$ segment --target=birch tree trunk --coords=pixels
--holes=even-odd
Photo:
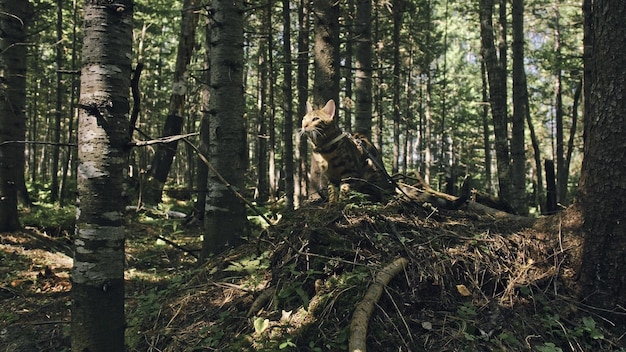
[[[133,0],[119,0],[114,3],[101,0],[88,0],[84,6],[84,33],[82,59],[80,106],[78,130],[79,160],[77,173],[79,206],[74,240],[75,254],[72,275],[72,334],[71,339],[73,351],[124,351],[124,249],[125,233],[123,213],[126,203],[125,181],[127,174],[129,151],[129,94],[131,75],[133,8]]]

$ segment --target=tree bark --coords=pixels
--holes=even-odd
[[[512,44],[513,78],[513,111],[511,145],[511,179],[512,189],[510,202],[514,209],[521,215],[528,215],[528,209],[526,195],[526,178],[525,131],[525,118],[528,110],[526,92],[526,78],[524,64],[524,0],[512,0],[512,24],[513,40]]]
[[[79,207],[74,241],[75,253],[72,275],[72,351],[124,351],[124,251],[125,231],[123,213],[126,203],[125,182],[127,173],[129,152],[129,91],[131,76],[133,0],[119,0],[114,3],[92,0],[85,3],[84,12],[84,33],[78,139],[79,143],[78,188]]]
[[[0,40],[0,232],[17,230],[20,226],[17,208],[18,202],[18,195],[24,183],[24,144],[15,143],[11,142],[24,140],[26,132],[26,117],[25,113],[26,101],[26,58],[27,54],[26,27],[28,18],[29,2],[22,0],[5,0],[0,3],[0,30],[2,34],[2,40]]]
[[[319,107],[323,106],[331,99],[339,103],[340,60],[339,47],[339,3],[331,0],[325,0],[321,1],[311,1],[314,20],[314,70],[315,74],[313,86],[313,106]],[[317,194],[326,189],[327,181],[317,162],[311,162],[310,165],[309,196]],[[314,153],[312,157],[320,157]]]
[[[626,254],[626,222],[624,218],[624,200],[626,196],[626,165],[623,160],[626,150],[624,139],[626,132],[626,78],[622,71],[626,65],[626,41],[626,21],[626,2],[609,0],[595,0],[584,3],[585,17],[590,36],[585,36],[585,47],[591,49],[585,70],[589,72],[590,84],[584,94],[587,104],[585,114],[585,148],[577,201],[582,215],[584,234],[583,261],[580,275],[581,297],[585,303],[606,309],[609,316],[624,324],[626,320],[623,309],[626,305]]]
[[[314,67],[315,75],[313,87],[313,106],[324,106],[328,100],[332,99],[339,103],[340,62],[339,43],[339,3],[332,0],[311,1],[314,20]]]
[[[298,9],[298,21],[300,29],[298,36],[297,76],[296,81],[298,96],[298,113],[297,126],[301,126],[303,116],[306,114],[306,106],[309,91],[308,88],[309,75],[308,71],[309,63],[309,29],[308,0],[301,0]],[[302,138],[302,136],[299,132],[296,136],[296,145],[298,146],[296,151],[297,171],[297,181],[295,184],[295,198],[294,200],[297,206],[306,198],[308,192],[308,188],[309,181],[307,175],[309,169],[308,146],[306,138]]]
[[[283,90],[283,107],[284,119],[283,134],[284,142],[285,184],[285,209],[294,209],[294,169],[293,116],[292,65],[291,41],[290,0],[283,0],[282,4],[283,26],[283,52],[285,59],[283,68],[284,78],[282,86]]]
[[[396,174],[399,169],[400,143],[400,75],[400,69],[401,65],[400,58],[400,32],[404,10],[404,0],[394,0],[392,12],[393,20],[393,103],[393,147],[392,170],[392,174]]]
[[[209,160],[233,189],[241,192],[244,188],[244,175],[247,165],[247,146],[244,119],[243,71],[244,67],[243,60],[243,17],[244,9],[242,1],[215,0],[212,7],[210,35],[210,65],[211,69],[209,113],[210,117],[209,142]],[[237,244],[247,230],[246,212],[245,205],[220,179],[218,175],[211,173],[209,176],[207,202],[205,212],[204,227],[205,231],[201,256],[201,260],[205,260],[210,254],[219,253]]]
[[[499,62],[496,53],[496,48],[494,44],[493,16],[494,0],[480,0],[480,14],[481,52],[482,59],[485,64],[488,78],[490,102],[494,127],[495,141],[495,147],[499,188],[499,197],[505,201],[510,202],[511,189],[509,164],[510,160],[508,140],[508,129],[506,99],[506,67],[501,67],[502,57]],[[501,55],[506,52],[501,51]]]
[[[564,120],[563,101],[562,62],[560,27],[560,12],[559,8],[555,3],[554,8],[555,17],[554,20],[554,30],[555,74],[555,98],[554,103],[555,125],[556,148],[555,152],[556,158],[557,198],[557,201],[562,204],[566,204],[567,180],[569,171],[565,169],[564,133],[563,118]]]
[[[62,78],[63,60],[63,54],[64,50],[63,45],[63,0],[56,0],[56,35],[55,52],[56,74],[55,89],[56,87],[55,102],[55,107],[53,131],[54,136],[53,140],[57,145],[61,143],[61,126],[64,90]],[[51,202],[57,202],[59,198],[59,170],[60,150],[60,146],[55,146],[52,153],[51,198]]]
[[[373,67],[372,60],[372,5],[371,0],[356,0],[355,37],[356,45],[355,56],[355,91],[355,121],[354,132],[361,133],[371,140],[372,134],[372,87],[373,83],[372,78]]]
[[[184,104],[187,91],[187,66],[189,65],[194,48],[196,26],[198,21],[198,14],[195,12],[200,0],[185,0],[183,6],[180,37],[178,43],[177,53],[168,113],[163,131],[162,136],[170,136],[180,134],[182,130],[185,109]],[[155,205],[161,202],[162,192],[177,149],[178,141],[170,143],[157,145],[146,184],[143,200],[148,204]]]
[[[270,194],[269,167],[268,156],[269,137],[268,132],[268,106],[269,66],[269,52],[273,50],[270,46],[271,39],[268,33],[260,39],[258,54],[258,79],[257,102],[257,109],[258,113],[257,124],[256,155],[257,181],[255,198],[259,204],[263,204],[268,201]],[[268,4],[258,9],[258,14],[260,18],[264,23],[263,27],[268,28],[271,24],[271,11]]]

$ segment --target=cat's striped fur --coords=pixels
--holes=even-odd
[[[301,132],[306,135],[314,146],[312,162],[317,162],[329,180],[329,198],[331,202],[336,201],[350,189],[370,195],[374,200],[382,200],[384,195],[393,193],[394,186],[390,181],[384,167],[381,156],[378,151],[365,136],[357,133],[353,135],[344,132],[340,129],[336,120],[336,109],[334,100],[329,100],[322,109],[314,109],[307,103],[307,114],[303,117]]]

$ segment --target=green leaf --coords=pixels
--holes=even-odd
[[[254,321],[253,325],[254,325],[255,332],[258,334],[262,334],[269,326],[270,321],[268,320],[270,319],[266,319],[259,317],[257,317]]]

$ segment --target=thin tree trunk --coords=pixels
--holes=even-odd
[[[570,165],[574,148],[574,142],[576,138],[578,115],[578,110],[580,102],[582,90],[582,79],[576,87],[573,99],[572,114],[572,120],[567,147],[566,155],[564,161],[564,170],[569,170]],[[562,180],[564,184],[568,183],[569,176],[569,172],[566,172]],[[568,191],[568,187],[565,187],[562,194],[564,199],[567,199]]]
[[[541,151],[538,140],[531,117],[530,113],[528,97],[528,91],[526,85],[526,91],[525,95],[526,103],[526,122],[528,126],[530,137],[531,142],[533,149],[533,155],[535,163],[536,175],[537,180],[536,182],[535,199],[535,203],[540,211],[542,213],[545,209],[546,204],[545,203],[546,197],[544,193],[543,170],[541,160]]]
[[[560,26],[560,12],[557,4],[554,4],[555,20],[554,26],[555,56],[556,63],[555,74],[555,111],[556,143],[556,149],[555,153],[556,157],[557,195],[558,202],[565,205],[566,204],[567,182],[569,172],[565,167],[564,132],[563,120],[564,116],[563,106],[562,69]]]
[[[64,90],[62,79],[63,59],[63,54],[64,50],[63,43],[63,0],[56,0],[56,35],[55,54],[56,74],[55,87],[56,85],[55,104],[55,109],[53,131],[54,137],[53,141],[57,146],[53,147],[52,158],[52,165],[51,202],[57,202],[59,198],[59,169],[60,149],[59,145],[61,141],[61,125]]]
[[[481,43],[482,41],[481,55],[486,67],[489,85],[489,93],[494,128],[495,140],[495,148],[497,165],[499,188],[499,197],[506,202],[510,201],[511,189],[509,164],[510,160],[508,140],[508,129],[506,99],[506,84],[505,67],[501,67],[502,57],[499,62],[494,43],[494,35],[492,18],[493,14],[494,0],[480,0]]]
[[[355,122],[354,131],[362,134],[371,140],[372,134],[372,92],[373,80],[372,75],[373,71],[372,56],[372,4],[371,0],[357,0],[356,5],[355,37],[356,45],[355,98],[356,102],[355,107]]]
[[[79,127],[78,139],[81,146],[79,150],[78,181],[79,207],[74,241],[75,253],[72,275],[72,333],[71,342],[73,351],[124,351],[124,262],[125,222],[123,214],[126,205],[125,192],[125,177],[129,162],[129,91],[131,76],[133,0],[118,0],[115,4],[103,5],[96,2],[86,2],[84,8],[84,20],[85,26],[83,43]]]
[[[178,43],[177,53],[168,113],[163,131],[162,136],[168,136],[180,134],[182,130],[185,109],[184,104],[187,91],[187,66],[189,65],[194,48],[195,36],[195,31],[198,20],[197,7],[200,0],[184,0],[181,22],[181,31]],[[155,205],[161,202],[162,192],[176,152],[178,141],[158,145],[150,169],[144,195],[144,201],[148,204]]]
[[[354,17],[355,11],[354,0],[347,0],[347,12],[344,16],[345,20],[345,25],[348,29],[347,39],[345,42],[345,48],[343,56],[343,59],[345,67],[344,84],[345,99],[344,100],[344,120],[343,128],[345,132],[352,132],[352,117],[354,105],[353,102],[353,55],[354,33]]]
[[[202,155],[208,158],[209,154],[210,136],[209,132],[210,128],[210,117],[209,113],[210,107],[210,88],[211,68],[210,64],[211,52],[210,38],[211,24],[211,19],[207,16],[204,23],[205,34],[204,51],[203,59],[204,57],[201,91],[201,110],[202,112],[200,126],[200,136],[199,150]],[[196,218],[203,221],[205,214],[207,202],[208,166],[198,157],[197,180],[198,189],[197,200],[195,206],[196,214]]]
[[[526,78],[524,66],[524,0],[512,0],[512,24],[513,38],[512,49],[513,71],[513,115],[512,122],[511,155],[512,160],[511,167],[511,181],[512,187],[511,200],[511,204],[516,211],[521,215],[527,215],[528,209],[526,198],[526,163],[524,126],[528,108],[526,104],[528,100],[526,96]]]
[[[430,65],[433,59],[432,52],[428,50],[425,56],[425,63],[423,69],[426,76],[425,102],[424,100],[424,131],[422,140],[424,153],[423,170],[423,176],[426,183],[430,185],[431,179],[431,169],[433,158],[431,138],[432,138],[432,73],[430,69]],[[431,1],[428,0],[425,11],[426,17],[426,24],[427,28],[426,33],[426,47],[430,48],[432,44],[432,37],[431,33],[432,23],[432,14]]]
[[[308,84],[309,76],[308,71],[309,63],[309,29],[308,0],[301,0],[298,9],[298,21],[300,29],[298,36],[298,45],[297,74],[296,83],[298,95],[298,113],[297,126],[301,126],[303,116],[306,114],[306,105],[308,98]],[[302,136],[299,132],[296,136],[296,143],[298,147],[296,151],[297,169],[297,181],[295,184],[295,200],[297,206],[306,198],[308,190],[308,181],[307,173],[309,169],[308,154],[308,146],[306,138],[302,138]]]
[[[393,5],[393,72],[393,149],[392,170],[392,174],[396,174],[399,170],[400,144],[400,68],[401,64],[400,59],[400,31],[402,23],[402,19],[404,10],[404,0],[394,0]]]
[[[483,136],[484,152],[485,174],[485,186],[489,193],[491,193],[493,189],[492,172],[492,166],[491,143],[490,138],[491,134],[489,120],[489,105],[488,86],[486,70],[484,62],[481,62],[482,100],[482,108]]]
[[[283,135],[285,146],[284,156],[285,170],[285,209],[294,209],[294,169],[293,118],[293,102],[292,79],[292,64],[291,41],[290,0],[283,0],[282,4],[283,26],[283,52],[285,59],[283,68],[284,78],[282,86],[284,99],[283,103],[284,121]]]
[[[278,174],[280,167],[277,166],[276,161],[276,150],[277,146],[276,139],[276,120],[275,97],[274,90],[275,86],[274,82],[276,82],[274,64],[273,49],[270,42],[268,42],[268,77],[269,81],[268,100],[268,116],[269,120],[268,133],[269,140],[268,149],[269,182],[270,190],[269,188],[270,200],[275,201],[278,196],[278,181],[280,178]],[[268,38],[274,38],[273,29],[272,18],[273,0],[268,0]]]
[[[259,47],[258,70],[257,107],[258,112],[257,125],[257,138],[256,142],[257,150],[256,156],[257,168],[257,186],[255,198],[261,205],[268,201],[270,193],[268,151],[269,142],[267,116],[268,104],[267,99],[268,93],[269,73],[268,75],[269,67],[268,60],[270,48],[270,37],[268,32],[260,40]],[[264,23],[264,28],[268,28],[271,15],[269,4],[259,9],[259,15]]]

